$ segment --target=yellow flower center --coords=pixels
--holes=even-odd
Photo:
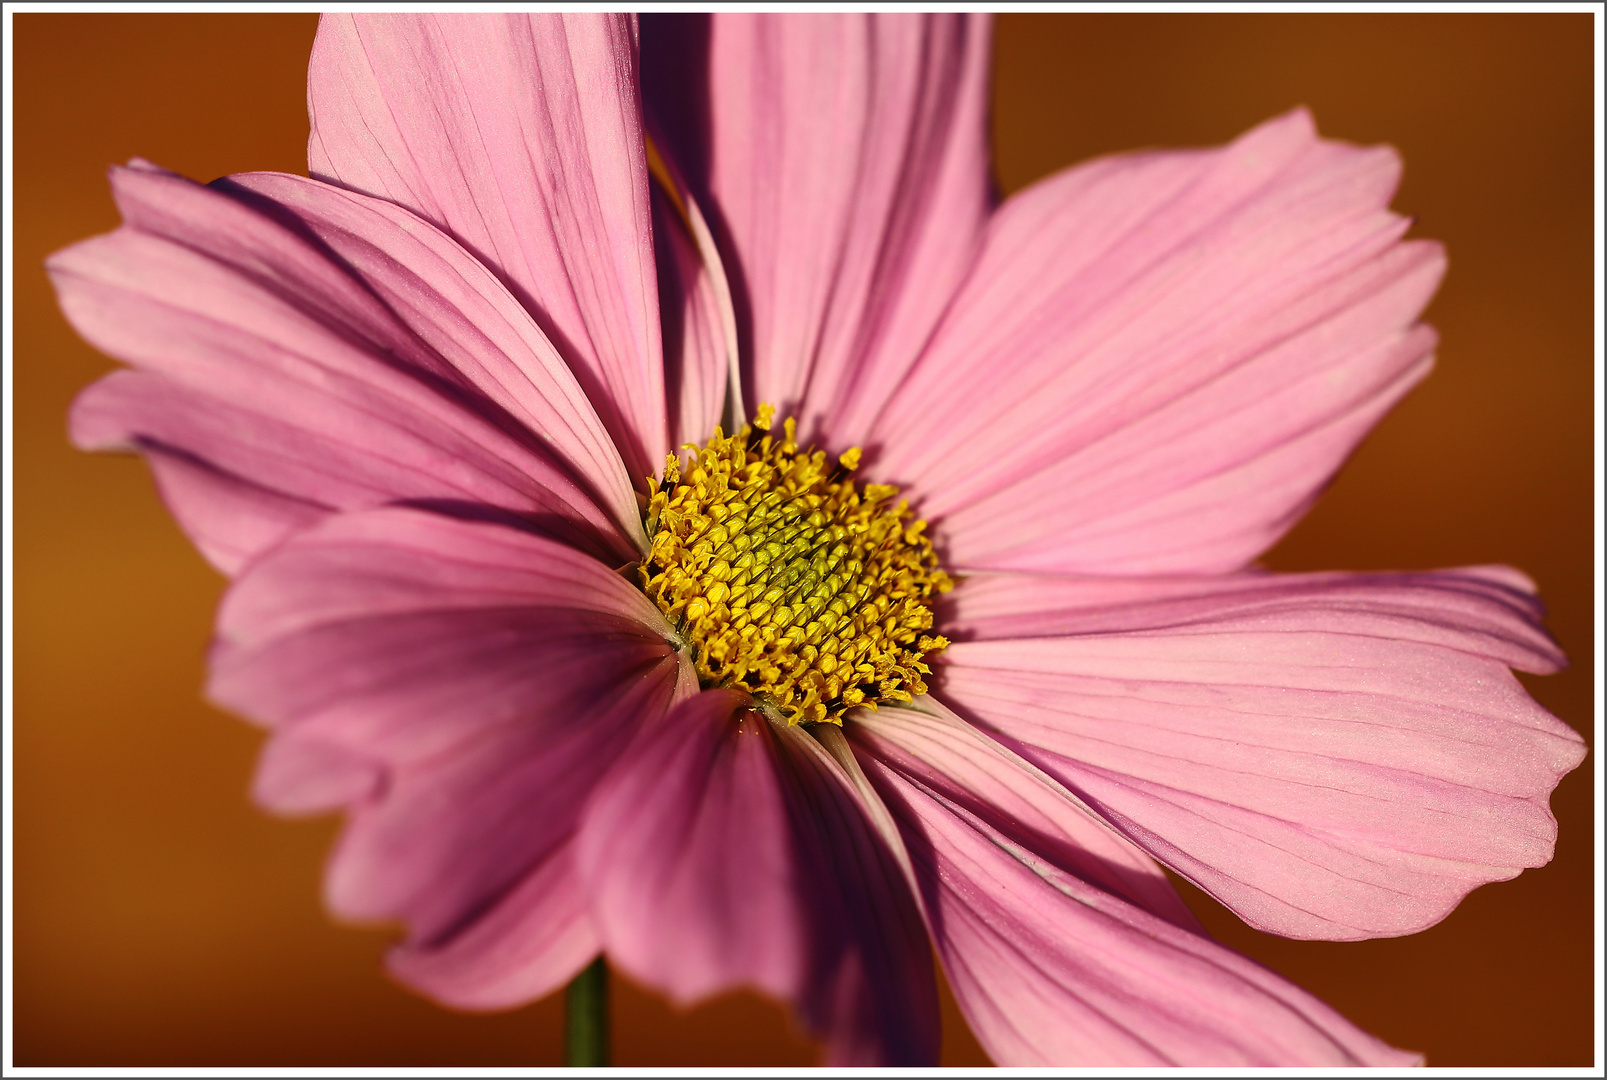
[[[798,448],[793,420],[786,420],[781,440],[769,433],[773,409],[762,405],[754,422],[728,438],[718,428],[682,477],[676,455],[670,455],[662,484],[651,480],[646,515],[651,552],[637,570],[641,587],[681,634],[704,687],[737,687],[752,692],[760,709],[789,723],[838,722],[849,707],[904,700],[925,692],[923,655],[946,646],[945,638],[930,635],[932,596],[952,588],[924,531],[892,485],[855,483],[851,476],[861,452],[852,448],[830,466],[823,452]]]

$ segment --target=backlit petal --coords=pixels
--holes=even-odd
[[[1054,854],[1057,864],[1087,881],[1192,931],[1201,929],[1156,862],[1045,773],[955,715],[936,698],[920,696],[907,706],[884,704],[876,710],[857,710],[846,728],[858,749],[984,820],[1026,848]]]
[[[935,937],[950,983],[975,1035],[998,1064],[1012,1066],[1343,1066],[1420,1064],[1420,1056],[1397,1051],[1360,1031],[1313,997],[1228,949],[1113,896],[894,768],[871,760],[867,767],[906,830],[907,843],[928,896]]]
[[[309,68],[309,166],[313,176],[393,201],[441,227],[495,271],[524,304],[571,365],[621,451],[633,479],[658,471],[668,446],[648,184],[637,84],[635,23],[631,15],[333,14],[322,18]]]
[[[1439,281],[1445,260],[1435,244],[1399,241],[1408,223],[1385,209],[1400,169],[1393,151],[1319,141],[1307,114],[1297,112],[1262,126],[1220,151],[1114,156],[1071,169],[1014,196],[994,216],[983,255],[919,364],[879,420],[872,439],[879,475],[924,496],[920,511],[942,528],[954,564],[1109,574],[1207,572],[1237,569],[1266,548],[1291,524],[1369,428],[1426,371],[1435,337],[1413,322]]]
[[[169,499],[198,504],[178,511],[181,523],[203,527],[202,546],[230,572],[252,553],[241,546],[272,543],[294,522],[326,512],[405,500],[467,503],[515,512],[595,551],[625,560],[637,549],[630,529],[598,508],[610,480],[565,434],[535,433],[479,389],[450,359],[491,361],[495,349],[466,344],[442,354],[427,341],[429,326],[463,319],[454,301],[472,299],[450,261],[437,264],[442,292],[420,277],[430,268],[391,267],[398,274],[367,286],[317,242],[237,199],[143,164],[112,172],[113,189],[127,222],[117,231],[56,253],[47,263],[64,311],[77,330],[99,348],[137,367],[89,387],[73,408],[72,431],[78,446],[97,449],[154,447],[197,464],[182,483],[164,485]],[[415,322],[410,326],[371,291],[394,283],[408,289]],[[228,513],[262,515],[261,523],[229,527]]]
[[[945,651],[939,692],[958,712],[997,731],[1153,854],[1260,928],[1291,937],[1345,939],[1407,934],[1438,922],[1474,887],[1550,861],[1556,827],[1547,805],[1549,793],[1586,753],[1580,736],[1532,702],[1507,669],[1552,670],[1562,658],[1534,623],[1533,599],[1489,571],[1408,575],[1248,575],[1226,579],[1131,582],[980,579],[976,602],[956,598],[955,634],[966,638]]]

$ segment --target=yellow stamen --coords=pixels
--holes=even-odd
[[[779,440],[769,433],[775,409],[762,404],[753,422],[729,438],[718,429],[683,472],[675,455],[669,455],[662,484],[650,479],[646,519],[651,537],[650,555],[637,570],[642,588],[687,640],[702,685],[745,688],[763,709],[792,723],[840,721],[847,708],[885,701],[906,701],[926,691],[924,655],[947,646],[946,639],[924,633],[932,627],[931,597],[952,587],[919,520],[907,522],[910,510],[892,485],[856,485],[850,474],[861,459],[858,447],[848,450],[830,467],[823,452],[798,448],[791,418]]]

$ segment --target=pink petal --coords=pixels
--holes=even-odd
[[[776,729],[751,710],[747,696],[717,689],[692,697],[660,722],[646,728],[592,797],[578,842],[579,864],[607,952],[626,972],[686,1003],[738,986],[751,986],[791,1002],[808,1028],[826,1039],[831,1062],[865,1064],[931,1064],[937,1053],[937,1007],[929,950],[920,916],[896,861],[879,839],[842,768],[802,729]]]
[[[941,601],[944,630],[966,640],[1038,638],[1183,628],[1231,617],[1254,619],[1257,629],[1324,632],[1335,629],[1333,613],[1342,613],[1347,631],[1436,645],[1493,658],[1520,670],[1543,674],[1558,671],[1567,661],[1539,623],[1544,611],[1528,578],[1510,567],[1486,566],[1434,572],[1277,574],[1257,572],[1209,577],[1097,578],[1035,573],[990,572],[971,575]]]
[[[713,426],[705,426],[713,388],[719,385],[717,418],[727,431],[735,431],[745,422],[738,328],[731,284],[706,214],[673,153],[662,129],[650,134],[650,152],[664,168],[655,170],[655,240],[660,269],[661,310],[667,336],[677,331],[682,339],[680,356],[666,347],[667,378],[683,383],[679,406],[680,445],[705,442]],[[670,209],[667,200],[673,200],[680,229],[668,225]],[[668,283],[666,271],[673,269],[678,282]],[[675,326],[677,311],[684,311],[682,326]],[[689,387],[698,387],[698,392],[688,396]]]
[[[658,472],[668,448],[648,186],[636,77],[636,32],[629,15],[335,15],[322,19],[309,67],[309,166],[313,176],[398,203],[442,228],[500,275],[564,355],[617,443],[633,478]]]
[[[238,550],[253,539],[269,543],[295,522],[324,511],[406,500],[453,501],[504,508],[623,561],[637,550],[630,532],[598,508],[590,489],[605,490],[606,478],[576,479],[587,459],[572,461],[552,442],[522,427],[315,244],[235,199],[146,165],[112,171],[112,184],[127,225],[58,253],[48,263],[65,314],[90,343],[142,370],[105,379],[81,395],[72,418],[74,440],[84,448],[158,447],[194,462],[219,482],[168,485],[168,498],[195,503],[178,511],[181,523],[204,523],[203,547],[228,559],[227,570],[254,552]],[[450,320],[450,302],[417,287],[414,306]],[[219,521],[235,511],[267,519],[231,529]]]
[[[337,515],[259,558],[232,588],[222,608],[210,690],[215,699],[276,727],[256,793],[276,809],[325,809],[353,799],[347,828],[330,865],[326,888],[330,907],[345,918],[405,920],[411,933],[394,960],[403,976],[447,1001],[478,1006],[505,1004],[558,985],[596,952],[596,941],[573,881],[567,850],[582,804],[640,726],[661,716],[685,686],[662,619],[639,591],[595,561],[544,538],[498,524],[462,521],[409,508]]]
[[[1162,861],[1262,929],[1292,937],[1349,939],[1410,934],[1442,919],[1472,888],[1550,861],[1556,828],[1546,802],[1557,782],[1586,753],[1579,735],[1535,705],[1507,670],[1509,664],[1549,671],[1562,659],[1536,625],[1533,603],[1500,572],[1463,571],[1443,574],[1266,576],[1139,582],[975,579],[975,597],[957,597],[953,632],[965,638],[945,651],[940,693],[957,711],[994,729]]]
[[[847,730],[860,750],[1001,830],[1015,842],[1039,852],[1052,852],[1057,863],[1082,879],[1189,930],[1204,932],[1156,863],[1052,778],[957,716],[936,699],[922,695],[908,706],[884,705],[875,711],[858,710]]]
[[[353,271],[370,290],[460,376],[553,448],[598,495],[598,499],[627,535],[639,531],[640,517],[631,482],[617,449],[568,366],[529,315],[495,276],[449,237],[396,205],[301,177],[275,173],[236,174],[214,184],[229,192],[251,192],[272,202],[258,205],[267,212],[289,215]]]
[[[378,763],[347,747],[291,732],[268,740],[259,759],[253,785],[253,795],[258,803],[283,814],[323,813],[339,809],[379,794],[384,782],[383,770]]]
[[[587,901],[573,870],[572,841],[560,844],[495,905],[447,942],[428,946],[404,943],[392,949],[387,959],[391,971],[405,983],[452,1007],[472,1009],[505,1009],[544,997],[569,981],[598,954],[599,943],[587,911]]]
[[[1241,956],[1100,889],[1038,849],[1028,847],[900,769],[872,760],[866,765],[906,830],[907,844],[927,887],[936,941],[951,985],[975,1035],[999,1065],[1108,1066],[1174,1065],[1299,1066],[1407,1065],[1422,1062],[1419,1056],[1396,1051],[1355,1028],[1319,1001]]]
[[[954,565],[1114,574],[1216,572],[1240,567],[1282,535],[1378,417],[1427,371],[1434,334],[1413,323],[1444,271],[1437,245],[1398,241],[1407,223],[1385,209],[1400,170],[1394,152],[1319,141],[1304,111],[1265,124],[1220,151],[1110,157],[1067,171],[1009,200],[992,220],[984,253],[917,367],[876,425],[878,475],[927,495],[920,510],[941,524]]]
[[[667,396],[672,405],[672,434],[674,445],[705,443],[721,420],[726,400],[728,305],[723,304],[714,278],[673,205],[655,187],[653,205],[663,326]]]
[[[498,524],[463,521],[410,509],[390,508],[338,515],[265,555],[229,590],[220,609],[209,693],[218,701],[271,726],[292,725],[302,738],[315,737],[390,763],[427,759],[505,723],[547,727],[564,719],[625,671],[655,669],[674,658],[670,628],[642,592],[591,558],[539,536]]]
[[[569,710],[545,723],[509,723],[434,758],[405,763],[390,770],[389,782],[380,801],[355,807],[329,866],[324,890],[331,910],[340,917],[359,920],[401,919],[409,925],[409,943],[434,949],[464,932],[569,840],[590,791],[640,724],[655,719],[667,703],[673,679],[660,670],[619,671],[613,686],[588,685],[556,703]],[[555,666],[547,670],[548,681],[567,680],[567,673]]]
[[[166,505],[207,560],[228,576],[237,572],[254,554],[271,547],[290,534],[321,521],[328,511],[322,505],[279,493],[221,471],[182,452],[175,452],[145,440],[135,445],[145,455]],[[73,413],[76,430],[81,432],[94,400],[123,379],[144,377],[131,373],[115,373],[81,394]]]
[[[707,63],[707,132],[689,132],[666,117],[678,157],[721,221],[732,273],[742,279],[751,327],[751,403],[766,401],[798,414],[806,434],[818,431],[846,444],[857,439],[918,353],[976,255],[988,212],[986,122],[988,28],[985,16],[781,15],[722,14],[712,18]],[[650,23],[643,44],[648,52],[684,47],[670,27],[657,39]],[[649,56],[645,64],[673,64],[677,58]]]

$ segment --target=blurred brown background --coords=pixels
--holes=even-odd
[[[66,444],[63,418],[73,394],[112,365],[75,337],[57,312],[40,262],[51,251],[117,224],[103,170],[136,154],[201,180],[240,170],[305,171],[304,69],[316,22],[312,15],[23,14],[15,16],[15,1052],[17,1065],[557,1064],[560,1052],[560,1000],[490,1017],[447,1013],[391,984],[378,967],[386,934],[335,927],[319,909],[319,870],[335,821],[281,822],[256,812],[245,797],[259,734],[199,700],[204,648],[222,583],[179,535],[137,459],[79,455]],[[997,28],[995,123],[998,177],[1005,192],[1090,155],[1145,146],[1216,144],[1298,103],[1310,106],[1326,136],[1397,145],[1408,166],[1395,206],[1450,248],[1451,274],[1427,316],[1443,333],[1438,372],[1387,419],[1311,515],[1267,560],[1278,569],[1431,567],[1505,561],[1533,574],[1552,610],[1550,626],[1577,667],[1529,684],[1541,702],[1589,736],[1591,725],[1591,315],[1592,46],[1589,14],[1116,15],[1002,15]],[[1587,1065],[1592,1060],[1592,786],[1592,758],[1553,797],[1562,836],[1552,865],[1476,892],[1445,923],[1412,938],[1349,944],[1285,942],[1249,931],[1198,893],[1188,893],[1213,933],[1314,991],[1365,1028],[1440,1065]],[[815,1055],[774,1006],[740,994],[685,1014],[615,979],[618,1064],[807,1064]],[[950,1012],[946,1064],[985,1061]]]

